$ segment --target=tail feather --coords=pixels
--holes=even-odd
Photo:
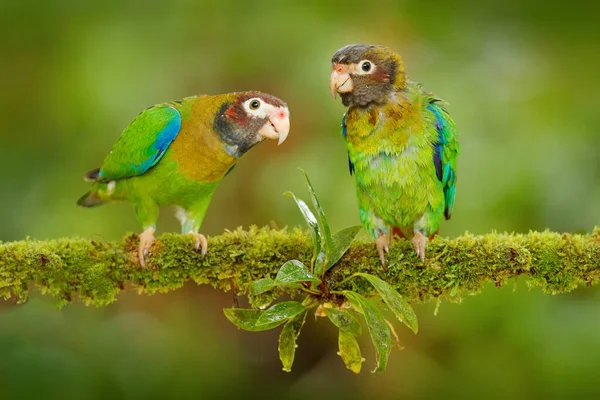
[[[85,207],[94,207],[103,204],[105,201],[99,198],[98,193],[97,191],[90,191],[85,194],[77,201],[77,205]]]
[[[96,168],[87,172],[84,176],[84,180],[90,182],[95,182],[99,180],[100,168]]]

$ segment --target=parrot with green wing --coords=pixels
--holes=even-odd
[[[450,219],[454,203],[456,182],[456,163],[459,150],[455,125],[448,113],[445,104],[432,93],[423,89],[421,85],[407,79],[401,57],[389,48],[377,45],[355,44],[340,48],[332,58],[332,71],[330,77],[330,90],[334,100],[338,93],[347,109],[342,120],[342,133],[347,147],[350,173],[354,175],[361,223],[374,239],[381,262],[385,268],[385,255],[389,250],[389,243],[394,235],[412,240],[418,257],[424,262],[427,242],[437,234],[442,219]]]
[[[93,207],[109,201],[127,200],[133,204],[138,221],[143,226],[138,251],[139,262],[142,267],[146,266],[145,259],[153,243],[160,206],[175,206],[177,217],[181,224],[182,233],[193,236],[196,250],[200,249],[203,257],[207,252],[207,240],[199,231],[214,192],[223,178],[236,164],[239,158],[255,145],[266,139],[277,139],[280,145],[286,138],[289,131],[289,111],[286,104],[276,97],[256,91],[209,96],[205,95],[190,97],[153,106],[140,113],[125,129],[100,168],[89,171],[85,176],[85,180],[93,182],[92,189],[79,199],[78,206]]]

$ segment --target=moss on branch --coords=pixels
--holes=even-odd
[[[139,268],[136,258],[137,235],[132,234],[119,243],[76,238],[45,241],[30,240],[0,243],[0,296],[22,302],[26,300],[30,289],[34,288],[57,299],[61,305],[79,299],[90,305],[102,306],[113,302],[120,291],[130,288],[149,294],[177,289],[188,281],[209,285],[222,290],[229,290],[235,285],[245,294],[251,281],[268,276],[274,277],[281,265],[291,259],[298,259],[309,265],[312,252],[310,235],[302,230],[275,230],[251,227],[248,231],[238,230],[209,238],[209,252],[204,260],[194,251],[191,237],[167,233],[157,239],[149,257],[147,270]],[[438,238],[429,244],[425,267],[420,262],[408,241],[395,241],[388,256],[389,270],[383,271],[371,241],[357,240],[336,266],[329,271],[324,280],[327,288],[350,289],[370,294],[372,287],[358,278],[339,284],[355,272],[365,272],[379,276],[410,300],[424,301],[435,298],[456,301],[466,295],[479,292],[486,283],[495,282],[499,287],[510,278],[525,274],[529,286],[539,287],[546,293],[565,293],[583,284],[592,285],[600,281],[600,228],[590,234],[584,235],[547,232],[523,234],[490,234],[479,236],[467,234],[453,239]]]

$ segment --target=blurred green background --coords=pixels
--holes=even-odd
[[[279,148],[270,141],[252,150],[218,189],[202,230],[211,235],[242,225],[296,226],[303,222],[292,201],[281,195],[286,189],[307,196],[297,166],[308,171],[335,230],[358,223],[353,181],[349,175],[339,125],[344,106],[328,97],[329,59],[337,48],[353,42],[384,43],[403,55],[409,76],[449,102],[462,146],[455,217],[441,228],[444,235],[454,236],[465,232],[551,230],[583,232],[600,223],[600,95],[599,61],[600,5],[576,0],[568,3],[516,0],[499,2],[461,1],[337,1],[269,2],[171,0],[81,2],[77,0],[5,0],[0,3],[1,82],[0,111],[0,241],[78,236],[116,240],[139,229],[130,205],[118,204],[92,210],[75,207],[75,201],[89,187],[81,180],[84,172],[99,165],[125,125],[150,104],[191,95],[255,89],[271,93],[289,102],[292,125],[289,140]],[[387,373],[371,376],[374,357],[369,342],[364,340],[365,370],[359,377],[346,370],[336,353],[336,332],[323,320],[309,322],[302,333],[293,373],[282,373],[277,356],[277,332],[253,334],[236,330],[223,316],[221,308],[231,306],[231,295],[192,285],[166,295],[148,297],[126,292],[114,305],[99,310],[74,304],[60,311],[46,298],[36,297],[23,306],[0,302],[0,399],[200,399],[244,397],[274,399],[336,398],[355,399],[442,398],[598,398],[600,394],[600,289],[584,287],[568,295],[552,296],[530,291],[522,280],[499,290],[492,287],[460,304],[442,304],[438,316],[433,315],[434,304],[416,305],[421,327],[418,337],[399,327],[404,352],[393,351]],[[170,209],[159,220],[159,232],[178,230]]]

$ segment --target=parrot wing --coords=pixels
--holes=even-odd
[[[455,195],[456,175],[456,161],[459,151],[456,128],[454,122],[449,115],[445,108],[441,105],[437,99],[430,99],[427,109],[435,117],[435,128],[438,134],[437,141],[433,143],[434,149],[434,162],[437,177],[442,184],[445,198],[445,207],[444,214],[446,219],[450,219],[454,202]]]
[[[347,135],[347,127],[345,122],[347,113],[344,113],[341,123],[342,130],[342,134],[344,138],[345,139]],[[348,163],[350,175],[353,175],[354,169],[354,165],[351,160],[348,152]]]
[[[178,110],[167,104],[147,108],[135,118],[123,132],[109,154],[105,159],[103,165],[93,178],[99,181],[106,181],[125,178],[143,174],[160,160],[169,146],[179,133],[181,126],[181,116]]]

